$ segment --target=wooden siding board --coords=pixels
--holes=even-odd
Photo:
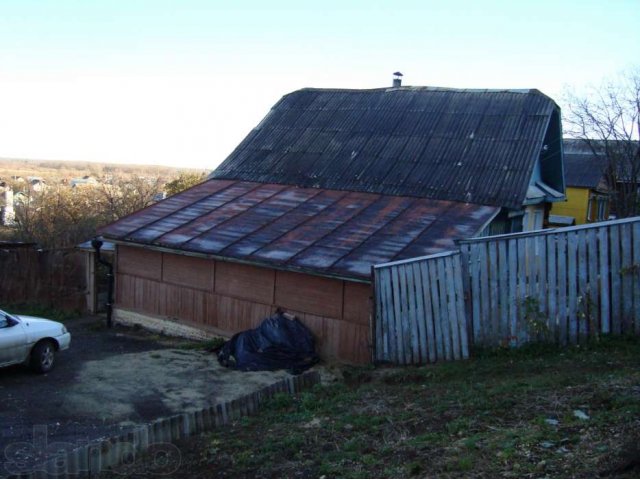
[[[343,318],[342,304],[343,292],[343,281],[290,272],[276,271],[275,304],[284,308],[306,312],[331,318]]]
[[[155,280],[161,280],[162,276],[162,253],[137,247],[121,246],[118,247],[117,262],[117,268],[118,272],[144,278]]]
[[[273,304],[275,287],[276,276],[274,270],[235,263],[221,261],[216,263],[215,274],[215,292],[222,295],[253,301],[265,304]],[[288,290],[289,284],[286,278],[282,278],[283,287],[286,291],[285,295],[293,294]],[[300,282],[304,285],[307,284],[301,278]],[[303,289],[306,293],[308,288]]]
[[[371,298],[371,287],[370,285],[344,281],[344,305],[343,309],[344,315],[344,320],[366,326],[370,324]]]
[[[214,284],[214,276],[215,262],[212,260],[175,254],[162,253],[162,281],[177,285],[186,286],[205,291],[213,292]]]

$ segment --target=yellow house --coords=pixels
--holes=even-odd
[[[609,196],[604,171],[606,164],[602,157],[596,156],[589,152],[582,150],[573,146],[575,141],[564,139],[564,146],[565,150],[564,159],[566,190],[566,200],[554,203],[550,212],[549,223],[553,225],[582,224],[606,220],[609,215]]]

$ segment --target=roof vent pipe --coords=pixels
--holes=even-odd
[[[398,88],[401,87],[403,74],[400,72],[396,72],[392,75],[394,75],[393,82],[393,86],[394,88]]]

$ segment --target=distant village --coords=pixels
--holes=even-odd
[[[84,188],[100,188],[113,193],[114,189],[119,188],[118,184],[123,178],[112,174],[108,174],[98,178],[92,175],[86,175],[78,177],[68,177],[49,179],[39,176],[32,176],[10,175],[0,178],[0,225],[11,226],[15,224],[15,211],[18,206],[28,204],[31,198],[46,191],[52,187],[67,187],[71,189]],[[150,186],[156,186],[158,191],[153,198],[155,202],[166,198],[165,186],[168,181],[166,177],[143,177],[137,176],[138,180],[146,180]]]

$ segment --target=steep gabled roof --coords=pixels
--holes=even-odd
[[[559,109],[552,100],[536,90],[462,90],[427,87],[402,87],[386,89],[358,90],[328,89],[303,89],[284,96],[262,121],[212,174],[210,178],[239,180],[446,200],[514,208],[519,208],[523,203],[535,164],[540,156],[552,115],[558,115]],[[554,152],[560,150],[559,123],[557,145],[548,145]]]
[[[435,253],[455,248],[454,238],[467,238],[476,234],[495,216],[499,208],[418,198],[392,196],[369,193],[296,187],[288,185],[212,179],[130,215],[100,229],[100,233],[107,239],[181,252],[278,268],[344,278],[365,280],[369,278],[371,265]]]

